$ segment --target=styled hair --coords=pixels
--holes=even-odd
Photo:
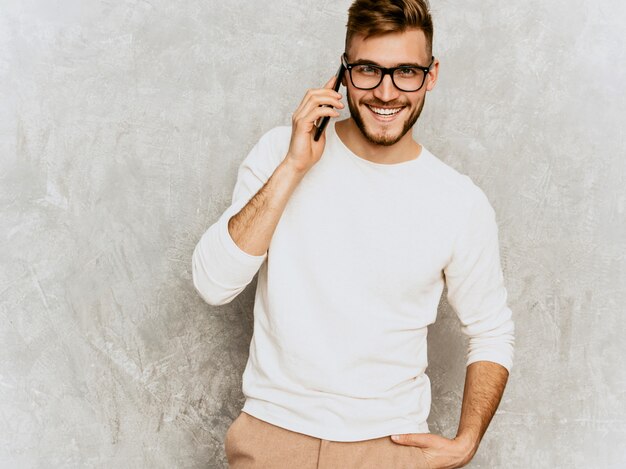
[[[433,26],[432,19],[429,8],[428,0],[354,0],[348,11],[348,17],[345,48],[347,54],[350,42],[355,35],[362,35],[367,38],[388,33],[397,32],[401,33],[409,29],[417,29],[422,30],[426,38],[427,55],[432,56]]]

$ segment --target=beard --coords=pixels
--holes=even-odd
[[[352,101],[349,93],[347,93],[347,99],[351,116],[364,137],[370,142],[378,145],[389,146],[396,144],[415,124],[421,114],[425,101],[425,96],[420,105],[405,119],[402,130],[398,136],[394,137],[386,132],[379,134],[374,134],[369,131],[365,125],[361,114],[358,108]]]

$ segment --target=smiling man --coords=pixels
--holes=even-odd
[[[432,90],[436,82],[439,62],[430,56],[431,42],[422,29],[412,29],[366,38],[362,35],[347,36],[346,53],[341,58],[347,67],[350,85],[344,75],[343,84],[350,88],[347,97],[351,118],[336,124],[342,139],[353,146],[360,146],[356,150],[382,162],[402,161],[402,154],[406,152],[409,159],[414,159],[419,152],[419,145],[414,141],[410,132],[415,124],[424,106],[426,92]],[[369,57],[382,57],[396,69],[386,74],[381,71],[382,65]],[[351,63],[350,57],[360,57]],[[411,56],[411,62],[402,61]],[[385,160],[389,155],[393,155],[391,160]]]
[[[501,399],[513,361],[514,327],[502,275],[495,213],[483,191],[469,177],[450,167],[413,139],[411,131],[437,81],[439,62],[432,54],[432,20],[424,0],[357,0],[350,6],[345,53],[340,57],[346,68],[343,80],[351,117],[330,123],[318,141],[314,141],[315,124],[322,116],[337,117],[344,106],[331,78],[322,88],[309,89],[293,114],[292,125],[275,127],[264,134],[240,165],[231,205],[201,237],[192,256],[193,285],[204,300],[213,306],[229,303],[258,275],[254,312],[254,330],[243,378],[244,407],[225,434],[225,453],[231,468],[377,468],[454,468],[464,466],[472,459]],[[430,433],[427,421],[431,404],[430,382],[427,375],[427,327],[435,321],[443,286],[469,340],[466,379],[459,426],[454,439]]]

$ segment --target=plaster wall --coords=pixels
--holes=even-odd
[[[197,240],[229,204],[238,166],[261,134],[275,125],[287,125],[307,88],[321,86],[334,72],[342,48],[349,1],[207,1],[3,0],[0,11],[0,468],[99,468],[224,468],[223,435],[244,404],[240,386],[252,331],[252,305],[256,280],[232,303],[218,307],[206,305],[192,288],[190,259]],[[470,468],[620,468],[626,466],[626,340],[625,184],[626,64],[623,29],[626,4],[618,0],[432,1],[436,54],[441,60],[440,80],[414,130],[415,137],[446,162],[472,177],[488,195],[498,215],[503,268],[517,333],[516,358],[504,398]],[[465,343],[455,314],[442,299],[439,318],[429,333],[429,374],[434,388],[430,430],[452,438],[456,432],[463,388]]]

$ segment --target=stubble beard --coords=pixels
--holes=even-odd
[[[386,131],[381,134],[371,134],[365,125],[361,113],[351,99],[350,93],[347,93],[347,99],[351,116],[359,129],[365,138],[372,143],[384,146],[391,146],[397,143],[406,133],[412,129],[419,117],[425,104],[425,95],[422,100],[420,106],[413,111],[413,112],[404,122],[402,130],[397,137],[390,136]]]

